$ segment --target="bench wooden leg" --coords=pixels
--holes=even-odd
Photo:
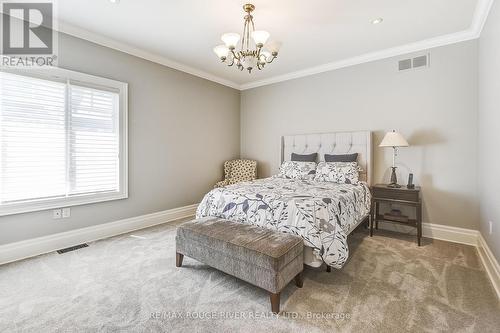
[[[301,271],[300,273],[298,273],[295,277],[295,283],[298,288],[302,288],[303,286],[303,275]]]
[[[327,265],[326,272],[329,272],[327,273],[331,272],[331,266]]]
[[[280,310],[280,293],[271,293],[270,295],[270,299],[272,312],[278,314]]]
[[[180,267],[182,266],[183,260],[184,255],[179,253],[176,253],[176,267]]]

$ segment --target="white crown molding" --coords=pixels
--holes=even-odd
[[[198,69],[189,66],[175,61],[162,56],[145,51],[132,46],[84,29],[72,25],[66,22],[59,21],[58,31],[76,37],[113,49],[159,64],[208,80],[239,90],[240,88],[239,84]]]
[[[470,29],[475,32],[477,38],[479,38],[482,32],[484,26],[486,22],[492,6],[495,0],[478,0],[478,1]]]
[[[148,60],[174,69],[218,83],[239,90],[244,90],[321,73],[343,68],[420,51],[479,38],[491,8],[495,0],[478,0],[470,28],[466,30],[446,35],[436,37],[400,46],[373,52],[358,56],[313,67],[244,84],[240,84],[172,60],[160,55],[154,54],[83,29],[74,26],[65,22],[59,22],[59,31],[80,38]]]
[[[0,246],[0,265],[11,262],[47,253],[79,244],[98,240],[161,224],[184,218],[190,217],[194,215],[198,204],[186,206],[172,209],[130,218],[69,231],[3,245]]]
[[[352,66],[411,53],[461,42],[479,38],[489,13],[494,0],[478,0],[472,21],[471,26],[466,30],[446,35],[436,37],[400,46],[378,51],[372,52],[362,55],[301,70],[265,79],[240,85],[240,90],[245,90],[275,83],[312,75]]]
[[[433,48],[461,42],[477,38],[475,34],[470,30],[466,30],[460,32],[429,39],[388,49],[377,51],[354,57],[305,69],[257,81],[240,85],[241,91],[275,83],[294,79],[331,71],[343,68],[375,61]]]

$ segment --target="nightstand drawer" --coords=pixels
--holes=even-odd
[[[377,198],[390,199],[417,202],[419,201],[419,190],[410,190],[405,188],[397,189],[391,188],[375,187],[371,189],[373,197]]]

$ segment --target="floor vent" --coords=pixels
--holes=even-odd
[[[63,249],[57,251],[57,253],[61,254],[72,251],[87,247],[88,247],[88,244],[84,243],[82,244],[81,244],[74,246]]]

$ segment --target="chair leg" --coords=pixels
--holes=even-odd
[[[302,288],[303,286],[303,275],[301,271],[300,273],[298,273],[295,277],[295,283],[298,288]]]
[[[176,252],[176,267],[181,267],[183,262],[183,259],[184,255]]]
[[[271,293],[270,295],[270,299],[272,312],[278,314],[280,310],[280,294],[279,292],[277,293]]]

